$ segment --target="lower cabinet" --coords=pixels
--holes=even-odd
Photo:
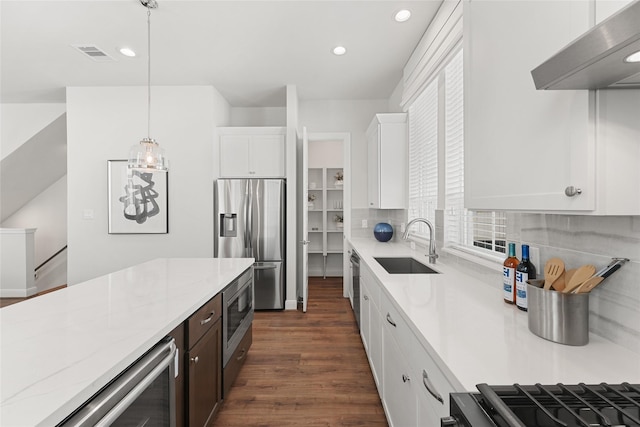
[[[206,426],[210,424],[218,410],[222,400],[222,390],[221,385],[222,375],[222,356],[221,349],[222,327],[221,319],[218,319],[199,341],[186,354],[187,362],[188,379],[187,388],[188,410],[188,426],[193,427]]]
[[[402,427],[417,426],[417,409],[416,392],[413,385],[414,380],[411,376],[409,366],[396,341],[387,329],[383,327],[384,353],[383,358],[384,362],[383,369],[383,404],[387,418],[391,427]]]
[[[401,312],[383,290],[382,286],[365,264],[361,262],[361,334],[376,385],[380,394],[387,419],[391,427],[419,427],[440,425],[440,418],[449,416],[449,394],[456,391],[438,365],[401,314]]]

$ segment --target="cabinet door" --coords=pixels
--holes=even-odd
[[[208,332],[187,352],[188,385],[187,389],[188,397],[188,426],[193,427],[208,426],[218,409],[222,398],[221,378],[222,370],[221,343],[222,338],[221,329],[221,319],[218,319]]]
[[[371,299],[370,304],[370,323],[369,346],[369,354],[374,380],[378,388],[378,392],[382,397],[382,391],[383,383],[382,372],[383,367],[382,364],[383,357],[382,342],[382,318],[379,309]]]
[[[590,107],[589,90],[536,90],[530,72],[589,27],[589,2],[498,2],[464,2],[465,30],[464,36],[465,102],[465,207],[475,209],[495,209],[573,211],[593,210],[595,206],[595,141],[590,124]],[[571,186],[582,189],[582,194],[571,197],[565,195],[565,189]]]
[[[360,279],[360,333],[365,351],[370,360],[371,359],[371,355],[369,347],[370,335],[370,313],[371,299],[369,290],[364,280]]]
[[[252,137],[249,146],[249,175],[260,177],[285,177],[285,171],[284,136],[280,135],[257,135]]]
[[[414,380],[411,376],[408,368],[408,364],[400,350],[396,341],[387,328],[383,328],[384,343],[383,394],[383,402],[388,421],[391,427],[409,427],[417,425],[417,408],[416,395],[412,383]]]
[[[220,173],[221,177],[249,177],[249,145],[250,137],[246,135],[220,135],[220,142],[219,155]]]

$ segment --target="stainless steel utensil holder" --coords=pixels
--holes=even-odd
[[[586,345],[589,340],[589,293],[567,294],[552,290],[546,290],[542,288],[544,280],[529,280],[527,286],[528,310],[528,326],[530,331],[536,335],[553,342],[574,346]]]

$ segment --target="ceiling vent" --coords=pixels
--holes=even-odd
[[[94,45],[71,45],[76,49],[84,55],[87,56],[94,61],[99,62],[104,62],[115,61],[115,59],[96,46]]]

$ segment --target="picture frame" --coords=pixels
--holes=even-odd
[[[168,234],[168,171],[152,171],[129,169],[126,160],[108,160],[108,234]]]

